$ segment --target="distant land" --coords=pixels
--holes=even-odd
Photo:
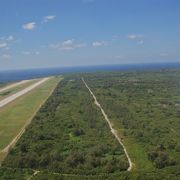
[[[41,77],[55,75],[70,73],[77,73],[104,71],[117,71],[119,70],[124,71],[131,70],[129,71],[136,70],[150,70],[169,69],[180,68],[180,62],[169,62],[167,63],[151,63],[131,64],[125,64],[105,65],[87,66],[67,67],[47,68],[37,69],[17,70],[6,70],[0,71],[0,82],[15,81],[27,79],[29,79]]]

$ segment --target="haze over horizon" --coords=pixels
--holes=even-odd
[[[47,68],[52,67],[77,66],[108,64],[125,64],[146,63],[169,62],[180,62],[180,0],[139,0],[135,1],[129,0],[37,0],[1,0],[0,5],[0,20],[1,24],[0,33],[0,70],[13,69]]]

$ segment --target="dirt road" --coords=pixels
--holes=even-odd
[[[3,107],[16,99],[29,92],[43,83],[49,79],[50,78],[43,78],[43,79],[37,82],[22,90],[4,99],[0,101],[0,108]]]
[[[82,80],[86,87],[87,88],[94,99],[95,104],[98,106],[102,113],[102,114],[107,122],[112,133],[121,145],[122,146],[126,156],[128,160],[129,166],[127,170],[127,171],[131,171],[133,166],[133,164],[125,147],[118,135],[116,130],[112,127],[112,124],[105,112],[101,106],[99,102],[98,102],[96,97],[87,84],[84,79],[83,77]]]

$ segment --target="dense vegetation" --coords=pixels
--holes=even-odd
[[[15,173],[16,176],[22,173],[22,178],[32,173],[30,169],[37,169],[41,171],[32,179],[43,180],[50,179],[54,180],[59,179],[67,180],[104,179],[114,180],[118,179],[127,180],[160,180],[165,179],[172,180],[176,180],[180,179],[180,88],[180,70],[164,70],[160,71],[117,72],[108,72],[68,75],[66,75],[64,79],[57,87],[53,94],[37,114],[23,136],[5,160],[3,164],[4,169],[0,171],[0,178],[3,171],[4,175]],[[130,172],[125,171],[128,166],[127,160],[121,147],[112,135],[100,112],[94,104],[93,100],[81,80],[82,75],[113,123],[114,127],[119,133],[135,166],[134,171]],[[22,168],[22,172],[19,170],[13,171],[13,168]],[[9,168],[12,168],[11,172]]]
[[[167,172],[170,169],[180,169],[180,92],[180,70],[169,71],[165,70],[164,71],[128,72],[116,72],[108,73],[90,74],[86,75],[86,80],[98,98],[98,99],[113,122],[115,126],[119,131],[125,140],[131,139],[132,142],[139,145],[145,152],[145,156],[147,156],[147,163],[152,162],[153,167],[158,169],[167,168]],[[129,148],[129,152],[134,150]],[[138,161],[138,158],[133,160]]]
[[[34,172],[32,170],[16,169],[0,168],[0,179],[3,180],[12,180],[10,179],[17,180],[24,180],[30,178]]]
[[[160,171],[147,172],[141,171],[143,172],[124,172],[118,173],[108,174],[97,176],[92,176],[72,175],[67,175],[57,174],[46,172],[41,172],[34,177],[33,180],[71,180],[179,180],[178,176],[175,175],[178,173],[174,174],[167,174],[166,172]]]
[[[149,172],[147,171],[141,171],[127,172],[127,171],[116,173],[97,175],[90,175],[86,176],[86,175],[66,174],[62,174],[50,172],[46,170],[38,172],[36,175],[33,175],[35,171],[33,171],[30,169],[2,168],[0,168],[0,179],[5,180],[13,179],[14,180],[63,180],[179,180],[179,175],[178,168],[175,174],[169,173],[167,175],[167,172],[163,170],[158,170]]]
[[[23,136],[14,148],[10,152],[3,164],[4,167],[23,168],[27,168],[43,170],[47,169],[48,171],[69,174],[92,174],[111,173],[123,171],[128,168],[128,163],[122,148],[111,133],[107,124],[100,112],[95,105],[92,98],[80,78],[76,78],[72,79],[67,77],[59,84],[53,94],[37,114]]]

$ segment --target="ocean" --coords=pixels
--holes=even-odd
[[[138,64],[118,65],[108,65],[88,66],[74,67],[54,68],[38,69],[18,70],[14,70],[0,71],[0,82],[16,81],[21,80],[36,78],[37,78],[54,75],[59,75],[69,73],[80,73],[91,72],[110,71],[132,71],[146,70],[150,70],[167,69],[180,68],[180,63],[156,63],[152,64]]]

